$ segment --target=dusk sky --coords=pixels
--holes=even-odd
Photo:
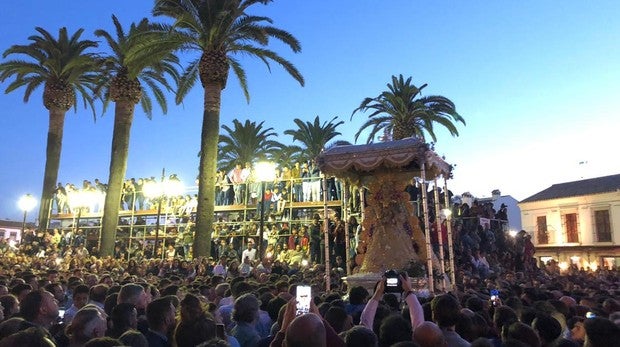
[[[302,43],[302,52],[296,55],[276,43],[272,48],[294,63],[307,80],[304,88],[275,64],[270,73],[262,62],[240,57],[247,71],[251,99],[248,105],[232,72],[222,98],[221,125],[231,125],[233,119],[262,121],[281,135],[277,140],[290,144],[291,138],[282,132],[295,126],[293,119],[313,120],[317,114],[325,122],[336,116],[345,121],[339,140],[351,141],[367,115],[358,113],[350,120],[351,113],[365,97],[374,97],[384,90],[392,75],[412,76],[415,85],[429,84],[423,95],[439,94],[452,100],[468,125],[459,125],[460,136],[455,138],[440,129],[435,151],[455,166],[454,179],[447,183],[455,195],[468,191],[478,197],[490,196],[493,188],[521,200],[556,183],[620,173],[620,160],[617,156],[620,100],[620,3],[616,0],[578,1],[475,1],[353,0],[321,1],[277,0],[267,6],[255,5],[252,13],[272,17],[275,26],[291,32]],[[49,112],[42,106],[42,87],[24,104],[24,89],[0,95],[0,128],[2,132],[0,183],[0,219],[22,220],[16,201],[26,192],[41,197]],[[198,84],[182,105],[175,105],[171,94],[168,115],[156,108],[150,121],[138,106],[132,131],[127,177],[158,176],[164,166],[169,173],[177,173],[186,184],[192,186],[197,173],[202,113],[202,89]],[[100,28],[112,31],[111,15],[115,13],[125,28],[144,17],[151,18],[151,0],[70,1],[21,0],[8,3],[0,14],[4,29],[0,38],[0,51],[14,44],[26,44],[38,25],[57,37],[59,27],[66,26],[70,33],[84,27],[83,38],[94,39],[93,31]],[[113,121],[113,108],[102,116],[100,103],[96,123],[91,112],[80,107],[67,113],[59,175],[59,182],[81,184],[83,179],[107,181]],[[34,210],[27,219],[32,222],[37,215]],[[0,84],[3,93],[10,80]]]

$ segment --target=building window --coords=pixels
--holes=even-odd
[[[611,231],[609,211],[607,210],[599,210],[594,212],[595,225],[596,241],[599,242],[611,242]]]
[[[579,243],[578,224],[578,219],[576,213],[570,213],[568,214],[564,214],[563,217],[564,231],[565,231],[567,243]]]
[[[547,227],[547,223],[546,216],[538,216],[537,219],[537,239],[539,244],[548,244],[549,242],[548,232]]]

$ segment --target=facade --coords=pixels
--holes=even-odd
[[[539,261],[546,262],[552,259],[558,261],[561,268],[565,268],[572,264],[593,270],[601,266],[608,267],[620,267],[620,174],[552,185],[548,188],[523,200],[519,204],[523,229],[531,235],[536,248],[535,255]]]
[[[5,220],[0,220],[0,239],[6,240],[7,242],[11,241],[17,243],[21,242],[22,230],[21,231],[22,226],[22,222],[13,221]],[[28,222],[27,226],[29,227],[32,225]]]

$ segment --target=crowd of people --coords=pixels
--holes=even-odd
[[[117,244],[115,257],[99,257],[96,248],[87,249],[84,234],[78,230],[29,231],[19,246],[0,240],[0,346],[264,346],[540,346],[616,346],[620,338],[620,276],[617,268],[580,269],[574,266],[562,272],[555,263],[542,264],[534,260],[534,250],[526,232],[510,235],[506,232],[504,210],[495,211],[489,204],[475,202],[452,205],[454,219],[432,220],[432,235],[442,234],[447,241],[446,223],[452,222],[456,269],[455,282],[443,292],[428,293],[411,287],[407,272],[400,272],[397,290],[387,290],[384,277],[372,288],[347,285],[345,259],[355,259],[356,244],[361,228],[355,219],[349,220],[350,249],[345,249],[344,223],[336,213],[328,223],[328,246],[324,242],[323,222],[318,215],[306,223],[267,220],[264,240],[259,240],[256,223],[218,223],[215,228],[211,257],[191,258],[191,222],[186,235],[179,231],[178,242],[164,243],[159,250]],[[312,299],[307,313],[298,311],[296,290],[299,285],[310,286]],[[331,263],[326,266],[323,257],[326,246],[332,253]],[[435,251],[441,246],[435,237],[433,244]],[[410,188],[411,198],[420,192]],[[263,247],[264,258],[256,250]]]
[[[5,250],[0,268],[0,346],[275,346],[583,346],[616,346],[620,338],[620,275],[615,269],[599,269],[595,272],[575,269],[559,274],[543,269],[528,271],[499,270],[483,278],[466,267],[459,267],[456,290],[424,296],[412,289],[406,272],[399,274],[399,290],[386,290],[384,278],[372,290],[359,286],[348,287],[336,271],[326,278],[325,266],[294,267],[281,262],[256,259],[256,250],[250,242],[240,256],[245,261],[240,265],[229,262],[227,252],[217,261],[210,258],[199,258],[189,261],[176,259],[126,260],[111,257],[75,256],[60,259],[53,255],[43,258],[24,254],[16,250]],[[312,300],[308,313],[297,313],[297,285],[311,286]],[[331,287],[327,292],[326,283],[329,279]]]
[[[268,215],[272,213],[282,215],[287,204],[293,202],[310,202],[323,201],[323,188],[321,182],[321,174],[317,166],[312,161],[307,162],[296,162],[293,166],[281,165],[275,168],[273,181],[265,182],[264,201],[261,197],[262,191],[261,183],[256,178],[255,168],[249,163],[237,164],[230,171],[218,170],[216,177],[216,197],[215,202],[217,206],[234,205],[250,205],[259,207],[263,202]],[[83,180],[81,187],[72,183],[63,184],[59,182],[56,187],[52,214],[66,214],[81,209],[91,212],[98,212],[102,210],[108,185],[95,178],[94,182]],[[134,210],[138,211],[153,209],[156,203],[155,198],[149,195],[148,186],[161,182],[168,182],[181,183],[177,175],[173,174],[160,180],[153,176],[142,178],[128,178],[123,182],[120,210]],[[189,215],[194,212],[197,205],[197,196],[180,192],[176,192],[166,200],[166,208],[180,216]],[[342,200],[342,183],[337,179],[332,177],[327,180],[328,200]],[[86,196],[87,204],[82,203],[80,194]]]

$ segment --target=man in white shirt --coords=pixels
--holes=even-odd
[[[254,244],[253,242],[248,242],[247,247],[242,253],[242,257],[240,257],[244,260],[247,258],[245,257],[249,258],[250,262],[254,262],[254,261],[256,257],[256,249],[253,248]]]

